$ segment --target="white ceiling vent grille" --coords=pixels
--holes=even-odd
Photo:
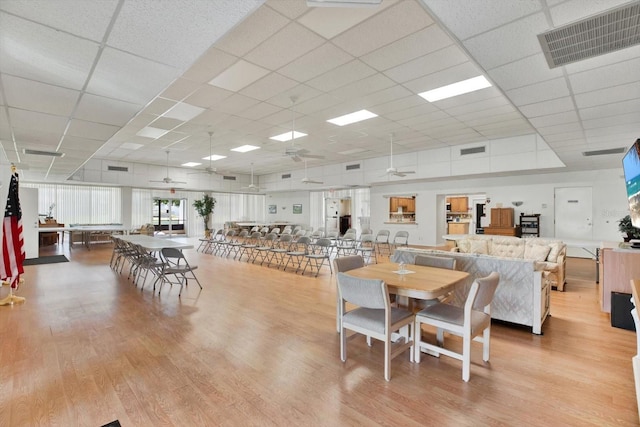
[[[223,180],[229,180],[234,181],[236,180],[236,176],[229,176],[223,175]]]
[[[360,164],[353,164],[349,165],[346,165],[346,169],[347,171],[352,170],[356,170],[360,169]]]
[[[485,146],[480,146],[478,147],[474,147],[462,149],[460,150],[460,154],[461,156],[473,154],[483,153],[487,150]]]
[[[291,173],[286,173],[288,174],[282,174],[281,177],[283,179],[290,179],[291,177]]]
[[[583,20],[566,25],[539,35],[537,35],[550,68],[554,68],[559,66],[623,49],[640,43],[640,2],[633,3],[598,14]]]
[[[107,169],[108,169],[108,171],[127,172],[128,172],[128,167],[120,166],[115,166],[109,165]]]
[[[621,148],[608,149],[600,150],[587,151],[583,152],[583,156],[598,156],[603,155],[620,154],[625,152],[626,148],[625,147],[621,147]]]

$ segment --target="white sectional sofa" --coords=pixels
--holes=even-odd
[[[438,256],[452,257],[456,258],[456,270],[470,272],[470,277],[463,285],[456,288],[454,302],[461,305],[465,301],[468,290],[475,278],[484,277],[495,271],[500,274],[500,283],[495,294],[491,309],[491,318],[526,326],[531,327],[534,334],[541,334],[543,324],[550,312],[550,296],[551,282],[542,279],[543,271],[533,260],[518,258],[499,257],[480,254],[451,252],[426,249],[402,248],[395,251],[391,258],[392,262],[404,262],[408,264],[414,264],[416,254],[424,254]]]

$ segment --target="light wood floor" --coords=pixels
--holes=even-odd
[[[327,268],[317,279],[186,250],[190,263],[199,265],[198,275],[205,289],[200,291],[194,282],[178,299],[178,289],[165,288],[160,296],[133,286],[127,278],[108,268],[111,247],[103,244],[91,250],[63,248],[72,262],[25,267],[25,283],[19,294],[28,298],[24,304],[0,308],[0,426],[98,426],[119,418],[123,426],[368,425],[507,426],[626,426],[639,424],[630,358],[635,354],[635,333],[609,326],[609,316],[599,311],[593,260],[570,259],[566,293],[552,292],[552,317],[545,323],[543,336],[537,336],[524,329],[497,324],[493,325],[491,363],[482,363],[480,343],[474,343],[470,383],[462,382],[460,361],[425,356],[420,364],[410,363],[408,353],[393,360],[391,382],[384,381],[382,344],[367,347],[362,337],[349,342],[347,363],[339,360],[339,340],[335,328],[335,284]]]

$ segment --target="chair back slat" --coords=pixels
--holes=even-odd
[[[364,267],[364,260],[362,256],[358,255],[351,256],[347,256],[334,259],[334,264],[338,273],[342,272],[346,272],[354,269]]]
[[[389,300],[387,287],[383,280],[375,279],[366,279],[353,277],[343,273],[338,273],[337,278],[338,286],[341,298],[348,302],[364,308],[379,309],[387,309],[389,306]]]
[[[455,258],[446,257],[442,257],[426,255],[416,255],[414,263],[416,265],[433,267],[446,269],[455,270],[456,262]]]

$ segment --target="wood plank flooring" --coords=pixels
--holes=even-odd
[[[166,286],[159,297],[148,285],[142,290],[108,267],[112,247],[98,244],[91,250],[62,248],[72,262],[25,267],[25,283],[19,293],[28,299],[25,304],[0,307],[0,426],[99,426],[118,418],[123,426],[286,426],[290,425],[445,426],[629,426],[639,424],[631,361],[636,349],[636,333],[609,326],[609,315],[599,312],[593,260],[569,259],[567,292],[552,292],[551,316],[539,337],[525,329],[498,324],[493,325],[491,362],[484,364],[480,344],[474,342],[470,383],[462,382],[460,361],[424,356],[420,364],[409,363],[409,353],[392,360],[392,381],[386,382],[383,375],[383,346],[376,342],[370,349],[360,337],[349,342],[347,363],[339,360],[339,337],[335,330],[335,283],[327,268],[316,278],[185,250],[189,262],[199,265],[197,273],[204,290],[192,283],[178,299],[178,288]]]

